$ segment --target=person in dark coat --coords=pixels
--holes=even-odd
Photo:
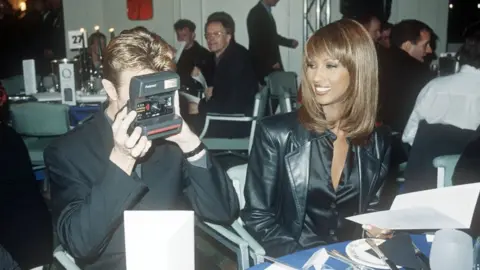
[[[141,128],[137,127],[131,132],[127,130],[137,114],[135,110],[129,112],[125,106],[129,99],[129,83],[134,76],[151,75],[157,72],[174,72],[173,53],[168,49],[168,44],[155,34],[142,27],[139,27],[124,31],[111,40],[104,55],[104,76],[103,85],[108,96],[108,106],[104,111],[100,111],[87,122],[51,143],[43,153],[49,178],[51,182],[52,211],[60,243],[77,261],[85,270],[104,269],[126,270],[125,240],[123,214],[125,210],[166,210],[183,209],[185,197],[196,215],[203,220],[219,224],[231,224],[238,216],[239,209],[237,196],[231,181],[215,159],[204,146],[196,135],[183,123],[179,134],[165,138],[160,138],[153,141],[141,134]],[[147,51],[141,48],[152,48]]]
[[[0,244],[12,257],[22,269],[29,269],[51,263],[53,252],[53,229],[50,213],[37,185],[28,151],[21,136],[8,125],[8,98],[5,91],[0,85],[0,191]]]
[[[298,45],[298,41],[281,36],[277,31],[277,27],[273,16],[271,10],[280,0],[260,0],[250,11],[247,17],[247,27],[249,39],[249,51],[251,52],[256,75],[259,82],[263,84],[264,82],[264,77],[274,71],[282,71],[283,69],[279,46],[282,46],[290,48],[296,48]]]
[[[192,122],[197,133],[201,132],[203,128],[203,124],[207,113],[236,114],[252,115],[255,96],[258,90],[258,85],[253,68],[250,55],[247,49],[235,41],[235,25],[231,16],[224,12],[217,12],[210,15],[207,20],[205,34],[209,49],[213,53],[212,60],[215,64],[212,80],[205,92],[205,98],[200,101],[198,108],[199,114]],[[249,134],[251,123],[241,123],[215,122],[209,129],[208,135],[214,137],[241,137]]]

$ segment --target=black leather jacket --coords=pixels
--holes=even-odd
[[[266,250],[267,254],[274,256],[282,256],[303,248],[298,242],[304,223],[309,182],[310,161],[312,141],[320,139],[328,134],[327,132],[320,134],[306,130],[297,120],[297,112],[265,118],[258,123],[249,162],[245,190],[246,205],[242,213],[242,218],[246,225],[246,228],[252,235]],[[354,166],[358,166],[360,184],[358,209],[354,213],[362,213],[366,211],[369,204],[376,198],[376,194],[386,178],[390,152],[389,132],[387,128],[376,128],[367,143],[362,146],[355,146],[356,161]]]

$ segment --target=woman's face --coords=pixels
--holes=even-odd
[[[316,102],[320,105],[329,105],[338,101],[346,92],[349,86],[350,80],[350,76],[348,71],[338,60],[327,57],[318,57],[310,60],[307,64],[306,78],[308,82],[312,87],[315,97]]]

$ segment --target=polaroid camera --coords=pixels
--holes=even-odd
[[[130,98],[128,104],[129,109],[137,111],[137,116],[133,124],[132,128],[141,127],[142,131],[142,135],[146,136],[150,141],[159,138],[163,138],[180,133],[182,126],[182,118],[175,114],[174,99],[175,93],[180,87],[180,77],[174,72],[167,71],[158,73],[136,76],[131,79],[129,88]]]

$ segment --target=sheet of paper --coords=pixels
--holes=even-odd
[[[175,60],[174,58],[175,63],[177,63],[181,56],[186,45],[186,42],[184,41],[179,41],[181,42],[177,42],[175,46],[176,53],[175,54]]]
[[[474,211],[480,191],[480,183],[463,185],[423,191],[400,195],[396,197],[390,210],[377,212],[355,216],[346,218],[352,221],[361,224],[368,224],[387,229],[400,230],[415,230],[452,228],[461,229],[469,228],[472,220]]]
[[[200,71],[199,75],[196,76],[192,76],[192,78],[201,84],[204,89],[208,88],[207,87],[207,83],[205,78],[203,74]]]
[[[439,212],[458,221],[463,224],[466,228],[470,227],[473,215],[480,191],[480,183],[475,183],[473,184],[454,186],[404,194],[396,197],[390,209],[402,209],[416,207],[428,207],[434,209]]]
[[[188,102],[198,103],[200,102],[200,98],[196,96],[191,95],[187,93],[180,91],[179,90],[179,94],[186,98]]]
[[[193,211],[125,211],[124,216],[126,259],[127,270],[148,269],[178,269],[195,270],[194,245],[194,216]]]

